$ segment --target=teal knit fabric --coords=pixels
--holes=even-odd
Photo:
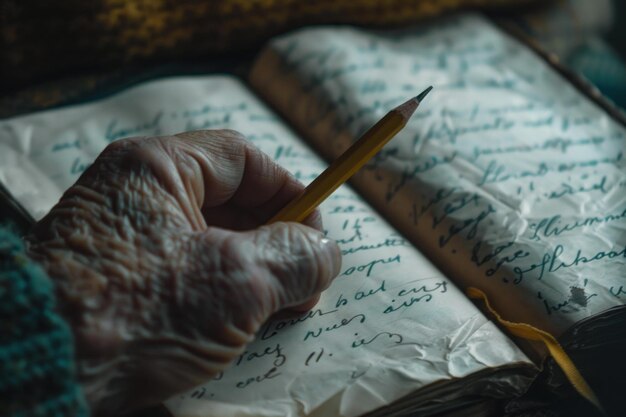
[[[21,240],[6,228],[0,227],[0,416],[15,417],[70,417],[87,416],[88,412],[75,375],[72,337],[68,326],[54,310],[55,304],[52,283],[41,268],[26,258]]]

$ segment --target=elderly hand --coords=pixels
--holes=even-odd
[[[302,191],[302,185],[234,131],[199,131],[169,137],[124,139],[111,144],[43,220],[37,224],[28,239],[30,255],[40,262],[55,282],[59,309],[74,331],[79,376],[94,415],[114,415],[154,403],[209,379],[242,352],[264,321],[283,308],[309,309],[340,270],[340,255],[337,245],[322,236],[319,212],[309,217],[308,226],[292,223],[261,224]]]

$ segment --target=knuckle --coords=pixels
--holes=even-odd
[[[189,131],[176,134],[175,137],[185,140],[192,140],[207,142],[205,141],[222,142],[234,141],[245,142],[246,140],[245,136],[237,131],[229,129],[207,129],[205,130],[201,130]]]
[[[220,270],[226,279],[226,285],[233,299],[237,299],[247,308],[254,311],[257,311],[262,308],[263,301],[269,297],[268,291],[272,287],[269,284],[265,271],[261,268],[251,255],[255,250],[253,242],[237,235],[233,235],[224,240],[219,249],[219,254]]]
[[[122,199],[131,199],[131,192],[129,187],[133,184],[135,190],[139,184],[147,184],[154,185],[152,175],[163,171],[163,152],[164,148],[162,142],[167,138],[151,137],[136,137],[120,139],[109,144],[84,174],[77,183],[102,190],[107,190],[108,194],[118,196]]]
[[[104,155],[115,155],[127,152],[131,150],[137,146],[139,142],[146,138],[140,137],[135,137],[131,138],[124,138],[116,140],[108,144],[105,148],[102,153]]]
[[[134,137],[121,139],[111,143],[107,146],[98,159],[109,161],[118,161],[123,166],[138,166],[153,159],[155,150],[160,147],[163,138],[157,137]]]
[[[267,286],[266,274],[259,266],[252,255],[255,250],[253,242],[243,239],[239,236],[230,236],[224,240],[219,252],[220,262],[220,269],[228,278],[230,283],[236,287],[236,291],[251,294],[262,295],[263,288]]]
[[[215,131],[217,136],[219,136],[231,141],[247,142],[247,140],[243,134],[235,130],[229,129],[221,129]]]
[[[248,151],[254,147],[242,134],[236,131],[227,129],[219,130],[202,130],[186,132],[175,135],[176,138],[181,139],[186,142],[193,143],[200,146],[200,148],[213,154],[223,156],[230,158],[240,159]]]
[[[299,225],[284,224],[272,232],[268,242],[263,245],[267,248],[263,257],[267,268],[271,273],[291,295],[296,298],[307,297],[321,290],[325,281],[323,269],[313,242],[309,234],[303,231]]]
[[[224,129],[226,130],[222,130],[216,131],[215,141],[224,153],[234,155],[245,155],[249,151],[254,149],[250,142],[241,134],[237,131]]]

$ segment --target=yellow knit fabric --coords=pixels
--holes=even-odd
[[[0,0],[0,67],[1,83],[20,82],[37,77],[62,74],[70,70],[89,68],[118,68],[127,64],[149,60],[172,60],[182,57],[206,56],[210,54],[235,52],[256,47],[273,35],[307,24],[340,23],[374,26],[389,26],[409,23],[461,8],[500,8],[529,3],[533,0],[193,0],[68,0],[51,2],[35,0]]]

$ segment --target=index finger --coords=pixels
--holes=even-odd
[[[304,191],[304,185],[291,175],[287,170],[276,163],[268,156],[237,132],[228,130],[217,130],[215,131],[198,131],[182,133],[174,136],[190,144],[197,154],[194,159],[200,164],[204,185],[204,199],[202,205],[203,213],[217,215],[224,220],[231,216],[231,221],[254,222],[256,226],[265,222],[289,202],[299,196]],[[317,209],[305,220],[305,224],[322,230],[321,215]]]

